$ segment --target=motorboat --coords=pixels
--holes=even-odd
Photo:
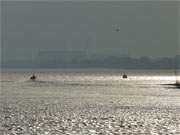
[[[180,88],[180,81],[176,81],[175,86],[178,88]]]
[[[30,80],[34,81],[38,78],[34,75],[32,75],[30,78]]]
[[[124,73],[122,77],[123,79],[127,79],[129,77]]]
[[[175,70],[176,81],[174,85],[178,88],[180,88],[180,72],[176,71]]]

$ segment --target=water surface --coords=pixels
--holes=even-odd
[[[180,89],[164,84],[170,84],[175,82],[176,78],[173,71],[167,70],[120,70],[98,69],[79,69],[57,70],[40,70],[9,70],[1,72],[1,94],[2,112],[1,118],[3,122],[1,125],[1,132],[6,134],[10,133],[35,134],[69,134],[118,134],[127,133],[140,134],[165,133],[178,134],[180,129]],[[37,81],[30,81],[29,78],[31,74],[36,74],[38,78]],[[122,79],[122,75],[125,71],[128,75],[128,79]],[[49,126],[53,123],[54,127]]]

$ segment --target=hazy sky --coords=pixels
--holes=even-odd
[[[2,13],[2,46],[4,59],[29,59],[35,57],[37,54],[38,50],[54,50],[58,51],[69,50],[78,50],[76,51],[88,50],[89,54],[97,53],[121,55],[125,53],[133,57],[147,56],[154,57],[170,57],[178,54],[179,38],[179,23],[178,2],[174,1],[159,2],[155,1],[150,1],[142,2],[144,1],[125,2],[121,1],[117,2],[76,2],[68,1],[70,2],[54,1],[48,2],[42,1],[36,2],[30,1],[12,2],[12,1],[1,3]],[[117,27],[119,31],[114,31]]]

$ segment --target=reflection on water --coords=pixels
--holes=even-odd
[[[25,96],[28,88],[28,92],[32,92],[37,93],[42,92],[52,92],[56,92],[54,94],[63,92],[66,93],[69,91],[72,93],[83,90],[82,92],[94,93],[90,96],[96,96],[97,92],[98,93],[102,94],[102,92],[111,91],[112,95],[117,96],[122,94],[129,95],[134,95],[134,97],[141,95],[147,95],[145,96],[156,95],[166,95],[166,96],[174,94],[174,90],[171,91],[170,87],[162,84],[171,84],[175,83],[176,79],[174,75],[173,71],[163,70],[162,71],[158,70],[147,71],[135,70],[130,70],[125,72],[128,74],[128,79],[122,79],[122,71],[118,70],[78,70],[51,70],[53,71],[48,70],[46,71],[42,70],[41,72],[39,71],[27,72],[23,71],[19,72],[15,71],[3,72],[2,75],[1,83],[5,91],[12,93],[25,93]],[[29,78],[33,72],[36,74],[38,78],[36,81],[31,81]],[[177,88],[177,97],[179,91]]]
[[[128,75],[128,79],[122,79],[122,71],[112,70],[99,71],[93,70],[71,71],[69,72],[61,70],[62,71],[20,72],[6,72],[2,73],[1,86],[2,90],[1,101],[4,105],[1,109],[0,118],[2,122],[0,125],[0,134],[43,134],[85,134],[89,135],[96,134],[147,134],[173,134],[175,135],[180,133],[180,90],[175,87],[163,84],[171,84],[175,82],[176,78],[171,72],[159,71],[132,71],[126,72]],[[37,81],[32,81],[28,79],[32,73],[35,73],[38,77]]]

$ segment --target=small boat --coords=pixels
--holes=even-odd
[[[175,85],[177,88],[180,88],[180,75],[178,71],[175,71],[176,80]]]
[[[176,82],[176,83],[171,83],[171,84],[164,84],[165,85],[173,86],[173,87],[170,87],[170,88],[177,88],[180,89],[180,83],[179,82]],[[169,88],[169,87],[168,88]]]
[[[180,82],[178,81],[176,81],[175,86],[178,88],[180,88]]]
[[[34,81],[38,78],[34,75],[32,75],[30,78],[30,80]]]
[[[122,77],[124,79],[128,78],[128,76],[124,73]]]
[[[173,87],[170,87],[170,88],[177,88],[180,89],[180,78],[177,72],[175,71],[175,77],[176,77],[176,81],[174,83],[170,83],[170,84],[163,84],[163,85],[169,85],[169,86],[173,86]],[[169,87],[168,88],[169,88]]]

